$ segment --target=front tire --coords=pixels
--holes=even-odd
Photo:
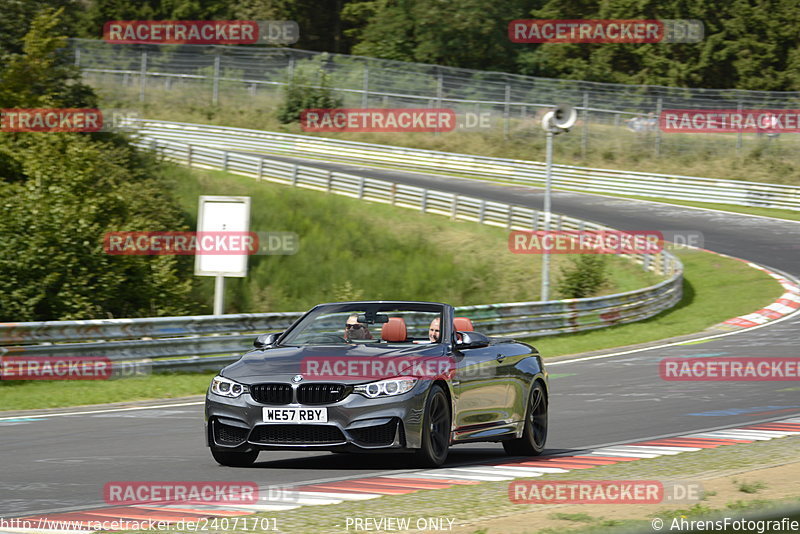
[[[521,438],[503,441],[503,446],[507,454],[514,456],[536,456],[541,454],[544,450],[547,434],[547,398],[541,381],[536,381],[532,388],[527,407],[524,428]]]
[[[255,450],[244,452],[219,451],[212,449],[211,452],[214,459],[221,465],[229,467],[247,467],[252,465],[255,461],[260,451]]]
[[[421,448],[415,452],[416,464],[421,467],[440,467],[447,458],[450,440],[451,418],[448,398],[441,386],[435,384],[431,389],[427,398],[423,417],[422,438]]]

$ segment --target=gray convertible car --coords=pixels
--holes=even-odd
[[[406,301],[364,301],[321,304],[310,310],[283,332],[264,334],[255,339],[255,349],[221,370],[209,386],[205,406],[207,443],[215,460],[222,465],[242,467],[253,463],[261,450],[316,450],[342,452],[412,452],[417,466],[435,467],[444,463],[451,445],[473,442],[500,442],[510,455],[537,455],[543,452],[547,433],[548,376],[537,350],[529,345],[509,339],[492,338],[474,331],[470,319],[454,316],[454,307],[441,303]]]

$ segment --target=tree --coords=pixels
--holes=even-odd
[[[0,251],[0,321],[21,321],[174,314],[191,312],[188,258],[111,256],[103,252],[103,237],[108,231],[184,229],[184,216],[168,193],[170,187],[152,156],[140,153],[121,136],[110,133],[0,133]],[[7,53],[0,74],[0,107],[90,107],[96,105],[97,96],[79,81],[77,71],[63,62],[60,52],[65,40],[58,33],[60,11],[45,9],[34,18],[19,48],[21,53]]]

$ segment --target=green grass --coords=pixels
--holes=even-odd
[[[162,374],[113,380],[15,381],[0,382],[0,409],[7,410],[40,409],[162,398],[171,398],[205,394],[211,379],[216,373],[196,374]]]
[[[745,493],[749,494],[753,494],[757,493],[761,490],[766,488],[766,483],[758,481],[754,482],[738,482],[735,480],[733,481],[737,486],[739,491]]]
[[[198,195],[238,195],[251,197],[251,231],[290,231],[298,234],[300,246],[297,254],[280,256],[250,256],[247,278],[226,280],[226,313],[244,313],[303,310],[321,302],[364,299],[430,300],[462,305],[539,300],[541,256],[513,254],[507,249],[508,235],[507,230],[386,205],[366,202],[333,194],[273,184],[227,173],[194,171],[173,167],[177,198],[195,222]],[[656,283],[660,278],[619,257],[608,256],[610,282],[597,294],[607,294],[632,290]],[[211,277],[197,281],[196,295],[210,307],[213,290]],[[557,281],[561,267],[571,265],[573,255],[553,255],[552,274]]]
[[[772,302],[782,294],[782,288],[768,275],[738,260],[700,251],[675,251],[685,266],[682,299],[677,306],[645,321],[586,332],[526,339],[546,357],[571,354],[641,343],[697,332],[733,317],[752,312]],[[736,292],[730,291],[735,286]]]
[[[585,522],[591,522],[595,520],[589,515],[585,513],[554,513],[549,516],[552,519],[556,519],[568,521]]]

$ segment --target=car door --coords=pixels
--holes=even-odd
[[[455,397],[455,410],[454,417],[456,440],[485,437],[500,433],[498,429],[506,425],[509,414],[509,380],[497,356],[497,351],[491,346],[485,347],[455,350],[456,371],[453,377],[453,389]]]

